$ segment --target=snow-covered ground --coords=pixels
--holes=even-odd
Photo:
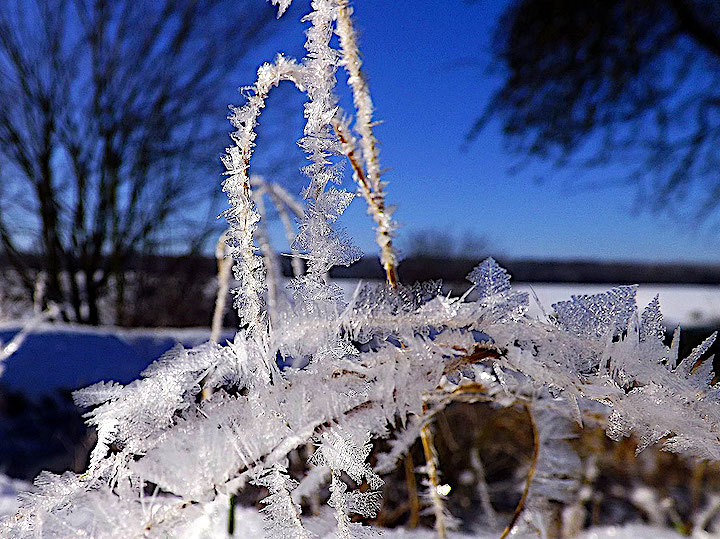
[[[174,536],[185,539],[216,538],[228,537],[227,531],[227,498],[220,495],[215,502],[199,506],[196,516],[186,527],[177,530]],[[633,524],[620,527],[605,527],[592,529],[580,535],[577,539],[678,539],[683,536],[672,530],[658,528],[642,525]],[[234,537],[263,539],[264,535],[264,522],[258,510],[251,507],[235,507],[235,530]],[[14,514],[18,507],[17,494],[32,488],[29,483],[12,479],[0,474],[0,518]],[[306,527],[322,539],[336,539],[334,520],[330,513],[323,518],[306,518]],[[438,536],[432,529],[400,529],[384,529],[381,536],[387,539],[433,539]],[[498,531],[478,530],[472,534],[452,532],[448,533],[448,539],[496,539],[499,535]],[[522,537],[520,534],[511,537]]]
[[[138,377],[139,373],[150,363],[178,343],[189,348],[209,340],[209,329],[200,328],[188,329],[128,329],[113,327],[93,327],[47,323],[34,329],[15,353],[7,360],[6,369],[0,381],[8,390],[20,392],[30,398],[38,398],[61,389],[77,389],[102,380],[112,380],[123,383],[127,383]],[[0,326],[0,341],[7,343],[18,330],[16,325]],[[232,338],[232,332],[228,332],[224,337]]]

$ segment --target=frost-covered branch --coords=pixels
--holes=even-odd
[[[352,11],[347,0],[339,0],[336,32],[340,39],[340,49],[342,57],[342,64],[348,74],[348,84],[352,91],[355,113],[354,130],[359,133],[362,159],[364,163],[364,171],[356,157],[356,142],[350,133],[348,123],[341,119],[335,121],[334,126],[343,145],[343,153],[348,157],[354,172],[355,180],[368,205],[368,212],[372,217],[376,226],[376,240],[380,248],[380,257],[390,285],[394,287],[397,282],[397,273],[398,257],[392,241],[395,225],[391,217],[393,212],[387,206],[385,200],[384,185],[380,178],[380,167],[378,155],[378,145],[373,132],[373,105],[367,81],[362,69],[362,65],[352,18]]]
[[[342,144],[343,152],[347,157],[353,170],[353,176],[363,197],[368,205],[368,212],[372,217],[376,225],[376,239],[381,253],[380,258],[385,271],[388,284],[392,287],[398,286],[398,275],[397,271],[398,259],[392,240],[394,233],[395,225],[391,218],[392,211],[386,207],[384,193],[379,182],[377,188],[373,187],[357,157],[355,141],[349,131],[347,123],[341,120],[335,120],[334,127]]]
[[[211,325],[211,330],[210,341],[218,343],[223,327],[223,321],[226,309],[227,296],[229,291],[229,285],[232,266],[232,259],[226,254],[227,246],[226,234],[224,232],[220,237],[217,244],[215,253],[216,257],[218,272],[218,286]]]
[[[255,127],[270,90],[282,80],[290,80],[302,89],[302,69],[294,62],[279,54],[274,63],[267,63],[259,68],[255,84],[247,89],[247,103],[241,107],[233,107],[230,121],[237,130],[231,134],[234,144],[227,148],[223,160],[226,170],[226,179],[223,183],[223,189],[227,194],[231,207],[224,213],[230,225],[228,233],[232,257],[236,260],[235,275],[240,284],[236,292],[236,304],[241,320],[250,327],[259,330],[263,322],[264,316],[262,296],[265,287],[263,266],[260,257],[254,253],[255,249],[253,239],[259,217],[255,210],[250,185],[249,168],[256,137]]]

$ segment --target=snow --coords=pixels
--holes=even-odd
[[[7,515],[13,514],[19,507],[17,499],[17,494],[21,492],[29,490],[31,487],[30,483],[8,477],[6,475],[0,474],[0,518]]]
[[[174,530],[174,536],[186,539],[195,539],[215,537],[227,537],[227,498],[221,495],[214,503],[202,505],[202,512],[188,525]],[[652,527],[639,524],[633,524],[620,527],[613,526],[595,528],[580,535],[577,539],[675,539],[683,536],[672,530]],[[257,509],[250,507],[235,506],[235,537],[253,537],[259,539],[266,537],[264,529],[266,523]],[[32,488],[28,482],[12,479],[0,473],[0,518],[14,513],[18,508],[17,494]],[[382,537],[389,539],[432,539],[438,536],[432,529],[397,529],[382,529]],[[331,539],[335,537],[334,522],[329,519],[309,518],[307,524],[308,528],[313,530],[321,539]],[[497,530],[478,530],[470,534],[452,532],[448,533],[448,539],[477,539],[496,538],[498,534]]]
[[[105,380],[127,383],[137,378],[142,370],[166,351],[179,343],[187,347],[193,347],[209,340],[209,329],[202,328],[184,329],[129,329],[113,327],[96,328],[66,324],[44,324],[34,330],[15,354],[7,360],[7,368],[0,381],[7,390],[21,392],[27,397],[36,399],[63,389],[72,390]],[[16,325],[0,326],[0,341],[7,343],[19,329]],[[222,336],[228,339],[232,337],[232,332]]]
[[[629,524],[624,526],[608,526],[592,528],[577,536],[577,539],[678,539],[684,537],[673,530],[640,524]],[[246,507],[235,507],[235,537],[254,537],[258,539],[266,537],[263,527],[265,523],[256,508]],[[178,536],[185,538],[216,537],[225,537],[225,527],[217,525],[218,520],[224,525],[223,515],[227,510],[226,504],[219,503],[216,511],[207,511],[207,517],[221,517],[207,523],[202,520],[196,521],[194,526],[185,530],[179,530]],[[436,539],[438,535],[435,530],[424,528],[406,529],[402,527],[392,529],[382,529],[380,537],[387,539]],[[336,539],[335,522],[327,514],[326,517],[313,517],[305,519],[306,527],[321,539]],[[497,539],[502,530],[476,529],[471,533],[447,532],[448,539]],[[526,535],[517,533],[510,536],[517,539],[537,539],[537,534]],[[199,533],[198,530],[203,528],[206,523],[208,527],[202,530],[214,529],[215,534]]]
[[[673,530],[665,528],[661,528],[637,524],[631,524],[624,526],[610,526],[593,528],[579,535],[577,539],[678,539],[684,536]]]

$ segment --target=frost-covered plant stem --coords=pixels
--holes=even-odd
[[[233,263],[233,259],[227,256],[226,252],[227,246],[226,234],[224,232],[219,239],[216,248],[216,257],[218,269],[218,286],[211,327],[210,341],[217,343],[219,339],[222,329],[223,320],[226,308],[227,297],[229,290],[230,275]]]
[[[392,233],[393,225],[388,211],[385,204],[384,195],[380,183],[375,190],[365,173],[356,153],[354,139],[350,133],[347,124],[339,120],[335,120],[333,125],[342,145],[343,151],[351,165],[354,178],[359,187],[360,191],[368,206],[368,210],[377,226],[376,241],[380,248],[380,259],[386,273],[386,279],[389,285],[393,288],[397,287],[398,281],[397,264],[398,260],[392,241]]]
[[[266,225],[267,215],[263,198],[266,193],[265,187],[253,191],[253,199],[260,218],[255,234],[265,266],[266,284],[267,291],[268,313],[272,322],[272,316],[278,312],[278,295],[280,287],[280,271],[276,256],[270,243]]]
[[[377,143],[372,130],[372,119],[373,105],[366,79],[362,71],[362,64],[356,38],[356,34],[352,20],[353,9],[348,6],[347,0],[338,0],[338,7],[336,32],[340,39],[340,48],[342,56],[342,63],[348,74],[348,83],[352,91],[356,114],[355,128],[361,136],[362,153],[367,172],[367,178],[373,190],[383,197],[380,180],[380,169],[377,148]]]
[[[336,31],[340,41],[343,65],[348,73],[348,83],[351,88],[356,111],[355,120],[355,128],[360,134],[361,153],[365,169],[357,156],[357,145],[346,120],[334,118],[333,126],[346,156],[353,170],[353,176],[368,207],[368,212],[372,217],[376,226],[376,241],[380,249],[380,259],[386,273],[386,279],[389,286],[394,289],[398,286],[397,257],[392,240],[393,223],[385,202],[385,195],[380,178],[380,169],[377,148],[377,143],[372,130],[372,113],[373,107],[366,79],[361,69],[361,62],[351,15],[352,11],[346,0],[340,0],[338,9]],[[436,452],[430,425],[425,425],[420,432],[425,456],[432,501],[436,519],[436,528],[440,537],[445,538],[445,508],[438,490],[439,485]]]
[[[337,22],[335,32],[339,36],[342,64],[348,74],[348,84],[352,91],[355,113],[354,129],[359,133],[361,152],[365,167],[364,172],[355,153],[355,141],[342,121],[336,120],[334,126],[353,169],[355,179],[368,206],[368,210],[376,224],[376,240],[381,250],[380,258],[387,275],[387,281],[393,288],[397,283],[397,270],[398,258],[392,243],[393,223],[385,202],[385,195],[380,177],[380,169],[377,144],[372,127],[373,104],[366,78],[363,72],[352,16],[353,9],[348,6],[347,0],[339,0],[338,5]]]
[[[250,161],[255,143],[257,120],[264,106],[270,90],[284,80],[289,80],[302,88],[302,75],[300,67],[294,62],[279,54],[273,64],[267,63],[259,68],[256,82],[250,89],[245,106],[233,108],[229,119],[237,130],[231,134],[234,144],[226,149],[226,153],[223,157],[227,178],[223,184],[223,189],[227,194],[231,207],[225,214],[230,225],[228,234],[231,253],[236,262],[235,275],[241,285],[236,291],[236,304],[241,320],[255,332],[263,333],[264,315],[262,296],[265,286],[265,278],[262,262],[256,254],[253,238],[259,217],[255,209],[251,190],[249,172]]]
[[[523,492],[510,522],[502,532],[500,539],[505,539],[511,533],[524,509],[526,502],[537,466],[540,448],[539,432],[530,405],[525,404],[525,408],[531,424],[533,437],[533,452],[528,473]]]
[[[435,517],[435,529],[441,539],[446,539],[445,508],[443,500],[438,488],[440,484],[439,479],[437,452],[434,446],[432,431],[430,425],[425,425],[422,429],[420,435],[421,440],[426,463],[425,468],[428,477],[429,485],[429,492]]]
[[[268,182],[257,176],[253,176],[251,180],[251,186],[256,184],[262,187],[269,197],[273,204],[281,220],[287,240],[291,250],[291,264],[293,272],[293,277],[299,277],[303,272],[302,262],[299,251],[293,245],[296,234],[296,232],[291,220],[289,212],[295,215],[296,218],[301,220],[304,216],[304,210],[302,204],[297,201],[289,192],[280,185],[272,182]]]
[[[419,523],[420,509],[420,502],[417,489],[417,484],[415,476],[415,468],[412,456],[409,451],[404,460],[405,467],[406,483],[408,491],[409,504],[410,508],[410,515],[408,519],[407,527],[412,529],[417,527]]]

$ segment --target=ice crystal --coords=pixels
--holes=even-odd
[[[505,269],[499,266],[493,258],[489,258],[471,271],[467,278],[475,284],[478,294],[481,299],[491,299],[505,294],[511,289],[510,282],[510,277]]]
[[[609,334],[614,335],[625,330],[630,317],[636,310],[635,296],[637,287],[633,286],[622,286],[601,294],[572,296],[571,300],[552,305],[557,315],[558,322],[567,330],[580,336],[603,338]]]
[[[266,517],[267,521],[266,531],[273,537],[280,539],[288,538],[297,539],[309,539],[313,535],[303,528],[299,518],[301,507],[291,499],[291,493],[297,486],[297,482],[289,478],[284,468],[277,464],[263,472],[261,476],[253,481],[256,485],[266,487],[269,491],[269,495],[261,501],[265,506],[262,510]]]
[[[529,298],[527,293],[515,293],[511,290],[509,274],[492,258],[488,258],[470,272],[467,277],[474,285],[474,289],[478,297],[478,301],[481,305],[493,307],[491,311],[483,315],[487,318],[492,317],[511,317],[515,318],[523,315],[528,307]]]
[[[278,12],[277,16],[279,19],[290,6],[292,2],[292,0],[270,0],[272,4],[277,6],[278,8]]]
[[[665,327],[663,323],[663,317],[660,307],[659,296],[656,295],[651,302],[643,311],[641,316],[640,337],[640,341],[649,341],[653,340],[663,342],[665,335]]]

